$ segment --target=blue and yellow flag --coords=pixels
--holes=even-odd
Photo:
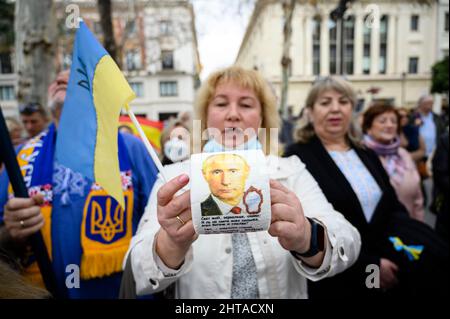
[[[64,104],[59,124],[56,146],[56,158],[59,163],[85,176],[98,184],[124,208],[125,206],[120,175],[118,155],[118,122],[121,108],[129,103],[136,96],[116,64],[111,57],[82,21],[80,25],[76,33],[72,59],[72,63],[66,98]]]

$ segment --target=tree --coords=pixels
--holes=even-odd
[[[116,42],[114,37],[114,33],[112,21],[112,9],[111,0],[98,0],[97,4],[100,17],[100,22],[103,33],[103,45],[106,50],[115,61],[117,65],[121,68],[122,63],[117,57],[117,47]]]
[[[442,60],[433,65],[432,70],[432,78],[431,93],[449,93],[449,72],[448,74],[449,66],[449,56],[447,56]]]
[[[9,2],[5,0],[0,0],[0,73],[12,73],[11,56],[12,47],[14,43],[14,4]]]
[[[287,102],[289,79],[291,66],[290,49],[291,45],[292,27],[292,19],[295,8],[296,0],[282,0],[281,3],[283,10],[283,16],[284,20],[283,29],[283,45],[281,62],[282,72],[281,95],[281,105],[280,105],[283,117],[287,117]]]
[[[15,16],[15,40],[16,68],[18,76],[18,89],[17,98],[19,103],[24,103],[34,101],[47,105],[47,89],[55,74],[55,59],[57,43],[57,27],[53,4],[53,0],[43,0],[39,1],[31,0],[16,0]]]

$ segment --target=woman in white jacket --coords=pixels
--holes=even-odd
[[[176,298],[307,298],[307,279],[316,280],[336,274],[348,268],[357,259],[361,245],[359,232],[328,203],[321,190],[298,157],[282,158],[267,154],[267,166],[271,180],[270,185],[272,219],[268,231],[239,234],[196,235],[193,227],[190,206],[189,178],[190,166],[188,161],[165,166],[165,174],[169,181],[165,183],[160,179],[155,183],[144,215],[141,220],[138,230],[131,243],[127,257],[130,258],[138,295],[160,292],[176,281]],[[201,129],[209,129],[209,142],[200,141],[203,152],[217,151],[236,148],[265,148],[266,154],[270,153],[270,128],[277,128],[278,122],[275,98],[268,84],[258,72],[234,66],[212,73],[199,90],[196,105],[197,118],[201,121]],[[267,129],[265,136],[258,139],[256,133],[261,128]]]

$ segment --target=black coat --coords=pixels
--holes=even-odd
[[[201,203],[201,210],[202,216],[212,216],[223,215],[223,214],[220,209],[216,202],[213,199],[211,194],[208,198]]]
[[[360,297],[369,295],[379,295],[380,289],[368,289],[366,285],[366,279],[370,273],[366,272],[366,267],[371,264],[379,265],[382,257],[393,261],[400,267],[399,279],[402,284],[401,287],[413,294],[419,294],[422,287],[416,287],[417,277],[422,268],[416,269],[418,265],[428,260],[428,254],[442,256],[445,260],[433,261],[435,263],[448,261],[448,250],[442,242],[434,243],[437,238],[431,228],[424,224],[410,218],[405,207],[400,203],[378,156],[372,151],[368,149],[354,146],[353,148],[381,189],[382,195],[369,223],[366,219],[360,203],[350,184],[326,150],[318,138],[314,137],[309,143],[303,144],[297,143],[288,147],[284,156],[296,155],[304,162],[308,170],[316,180],[328,200],[338,212],[342,213],[360,232],[362,241],[361,253],[356,263],[346,271],[331,278],[314,283],[309,282],[309,293],[311,298],[320,297]],[[396,252],[389,240],[389,236],[397,236],[407,245],[425,244],[436,245],[434,249],[425,249],[419,261],[412,262],[408,260],[404,252]],[[435,248],[440,251],[432,252]]]

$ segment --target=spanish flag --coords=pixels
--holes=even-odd
[[[160,142],[161,135],[164,125],[161,121],[154,121],[141,117],[137,117],[138,121],[140,124],[147,138],[155,150],[159,152],[161,151],[161,147]],[[128,116],[120,116],[119,121],[119,126],[126,126],[131,129],[136,136],[138,136],[138,132],[136,128],[133,124],[131,120]]]
[[[79,172],[91,180],[97,183],[124,208],[125,204],[120,175],[118,155],[118,124],[121,108],[135,98],[134,93],[116,64],[108,53],[97,40],[82,21],[76,33],[71,68],[66,97],[58,128],[55,154],[58,162],[74,171]]]

